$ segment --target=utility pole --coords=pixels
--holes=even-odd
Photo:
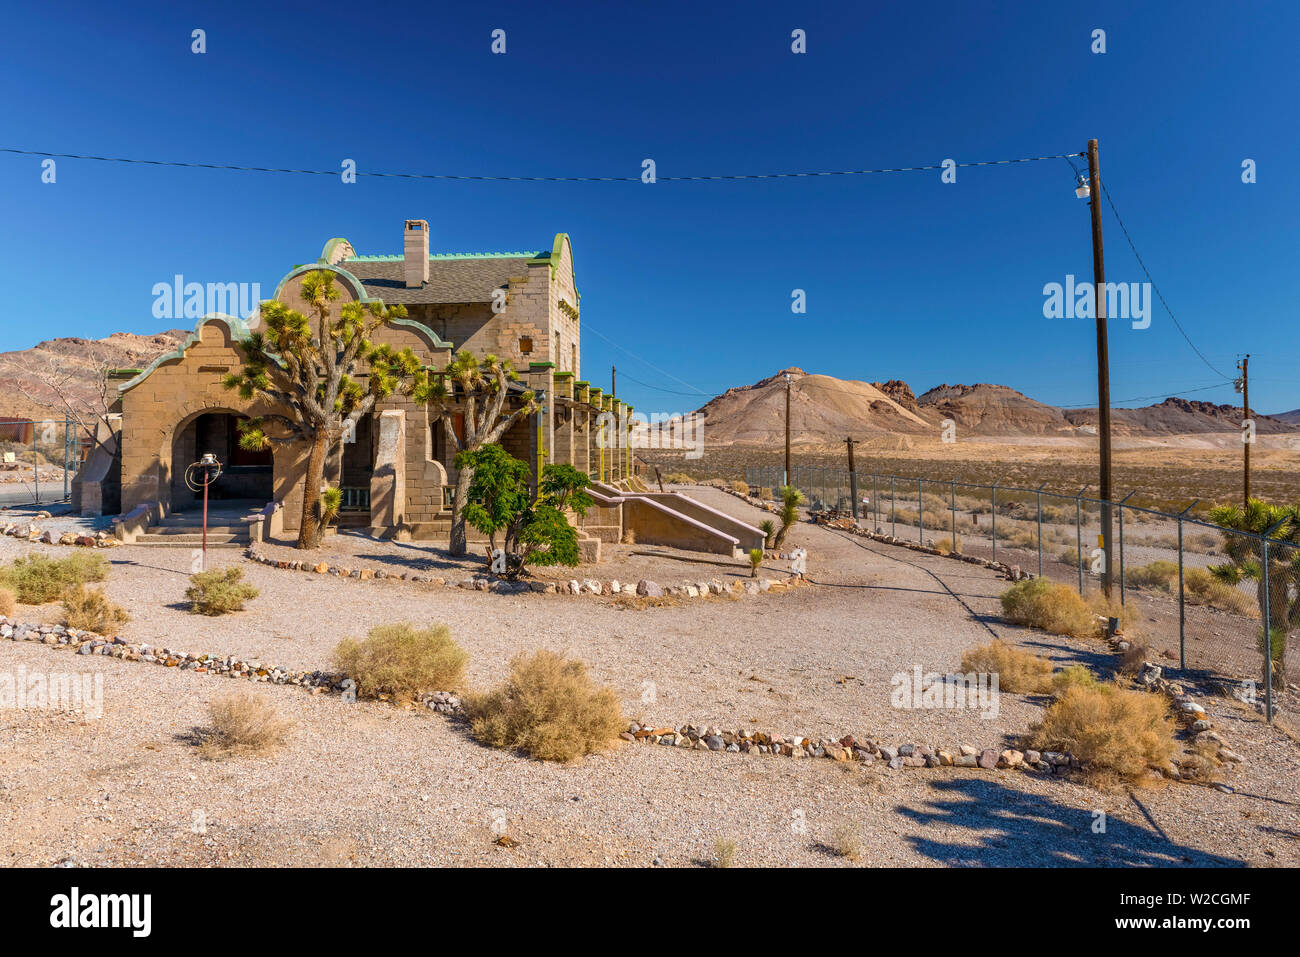
[[[611,397],[616,398],[617,394],[616,389],[616,366],[612,365],[611,368]]]
[[[1097,346],[1098,370],[1098,429],[1100,456],[1100,486],[1103,562],[1103,591],[1108,599],[1111,595],[1113,579],[1111,538],[1112,522],[1111,500],[1112,492],[1111,428],[1107,323],[1102,234],[1101,193],[1099,167],[1098,140],[1090,139],[1088,146],[1088,154]]]
[[[1247,507],[1251,496],[1250,479],[1250,450],[1254,434],[1247,427],[1246,423],[1251,417],[1249,402],[1248,383],[1248,361],[1250,357],[1247,353],[1239,363],[1238,367],[1241,371],[1241,376],[1238,384],[1243,395],[1243,445],[1244,467],[1243,492],[1243,508]]]
[[[784,463],[785,479],[783,484],[788,486],[790,482],[791,470],[791,424],[790,420],[791,400],[791,377],[787,372],[784,377],[786,386],[785,399],[785,456]]]
[[[851,510],[855,525],[859,519],[858,486],[854,458],[854,439],[850,436],[846,441],[847,446],[851,504]]]

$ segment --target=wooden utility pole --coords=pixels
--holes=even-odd
[[[612,365],[611,368],[611,397],[616,398],[617,394],[616,389],[616,366]]]
[[[785,480],[783,484],[789,486],[791,478],[791,424],[790,420],[791,400],[791,377],[787,372],[784,377],[786,386],[785,403],[785,455],[784,462]]]
[[[850,437],[846,439],[847,448],[852,516],[856,525],[859,517],[858,488],[854,457],[854,439]]]
[[[1240,384],[1243,395],[1243,424],[1242,428],[1244,473],[1243,484],[1243,508],[1247,507],[1251,496],[1250,453],[1253,435],[1246,425],[1251,416],[1249,403],[1248,382],[1248,361],[1250,357],[1247,353],[1239,363],[1241,374]]]
[[[1112,559],[1112,512],[1111,508],[1112,486],[1111,429],[1107,324],[1102,233],[1101,194],[1098,141],[1092,138],[1088,145],[1089,174],[1098,370],[1098,429],[1100,456],[1100,488],[1103,561],[1103,591],[1108,599],[1111,595],[1113,579]]]

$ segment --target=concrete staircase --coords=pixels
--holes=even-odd
[[[207,547],[212,548],[242,548],[251,543],[249,525],[243,520],[257,513],[264,503],[222,500],[215,503],[209,503],[207,522]],[[174,512],[152,525],[138,537],[135,544],[169,547],[198,548],[203,543],[203,511],[201,506],[182,512]]]

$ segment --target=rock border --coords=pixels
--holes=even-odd
[[[476,576],[459,580],[408,572],[395,573],[380,569],[334,565],[324,561],[314,562],[307,559],[275,559],[260,552],[251,545],[242,554],[248,560],[271,568],[364,580],[374,579],[407,581],[440,587],[457,588],[509,595],[525,593],[608,596],[700,598],[709,596],[775,594],[808,585],[798,574],[783,578],[754,578],[735,581],[729,585],[716,578],[671,585],[661,585],[653,580],[641,579],[635,583],[615,580],[572,579],[567,582],[533,581],[510,581],[494,577]]]
[[[33,520],[26,522],[8,522],[0,523],[0,534],[32,543],[101,548],[117,547],[120,543],[106,531],[101,529],[92,536],[69,531],[55,538],[53,531],[48,529],[42,530],[37,523],[41,518],[52,518],[49,512],[40,512]]]

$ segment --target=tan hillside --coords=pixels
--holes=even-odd
[[[153,335],[116,333],[99,340],[76,337],[67,337],[44,341],[29,349],[0,353],[0,418],[24,418],[63,417],[64,409],[51,383],[59,383],[78,406],[92,411],[98,399],[99,368],[134,369],[144,367],[160,355],[177,347],[188,333],[175,329]]]

